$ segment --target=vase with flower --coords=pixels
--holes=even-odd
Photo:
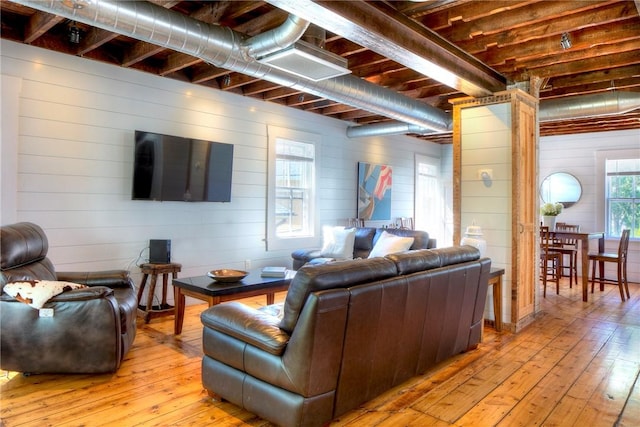
[[[562,212],[563,206],[562,204],[557,202],[553,203],[548,202],[543,204],[540,209],[541,214],[543,219],[543,225],[550,228],[548,230],[555,230],[556,217]]]

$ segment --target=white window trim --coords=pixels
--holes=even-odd
[[[318,232],[319,228],[317,211],[318,203],[317,196],[319,192],[317,188],[318,182],[317,178],[319,169],[320,149],[321,136],[317,134],[271,125],[267,125],[268,147],[268,156],[267,169],[268,173],[267,202],[266,251],[287,250],[291,250],[314,247],[318,245]],[[279,238],[275,232],[275,175],[276,153],[276,139],[285,139],[314,144],[315,152],[313,186],[311,197],[311,214],[312,234],[307,237]]]
[[[602,150],[596,151],[596,182],[595,184],[596,206],[602,206],[606,205],[605,200],[605,188],[606,160],[611,160],[633,158],[640,158],[640,149],[613,149],[611,150]],[[606,231],[605,212],[605,208],[596,209],[596,227],[597,229]],[[605,236],[607,239],[609,236]]]

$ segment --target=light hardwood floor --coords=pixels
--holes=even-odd
[[[617,288],[608,286],[603,294],[597,290],[587,303],[582,302],[579,290],[563,283],[559,297],[550,291],[542,304],[543,312],[531,325],[518,334],[498,333],[485,327],[485,339],[478,349],[458,356],[422,375],[408,381],[334,421],[331,426],[534,426],[640,426],[640,284],[630,284],[631,300],[621,303]],[[173,317],[154,319],[147,326],[141,321],[135,343],[118,372],[111,375],[37,375],[25,377],[20,374],[3,372],[1,380],[1,426],[266,426],[271,424],[231,404],[212,401],[203,390],[200,380],[201,346],[201,326],[198,313],[207,307],[196,305],[187,307],[183,335],[173,336]],[[255,306],[264,304],[264,297],[244,301]]]

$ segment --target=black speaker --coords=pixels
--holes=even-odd
[[[149,262],[152,263],[162,264],[171,262],[171,240],[150,239],[149,244]]]

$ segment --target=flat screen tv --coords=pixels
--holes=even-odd
[[[195,202],[203,201],[214,202],[229,202],[231,198],[232,170],[233,166],[233,145],[229,144],[160,134],[135,130],[135,138],[132,193],[132,200],[182,201]]]

